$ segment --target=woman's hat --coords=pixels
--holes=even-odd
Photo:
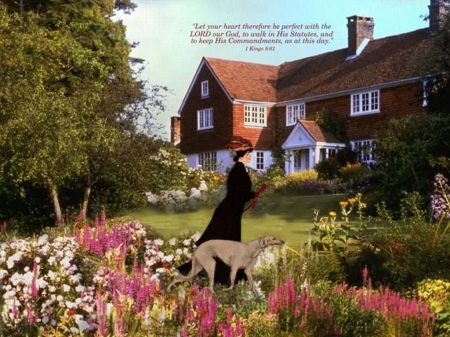
[[[250,141],[239,136],[232,136],[230,140],[225,146],[225,148],[233,150],[237,152],[240,151],[253,151],[253,147],[251,142]]]

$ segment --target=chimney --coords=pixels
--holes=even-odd
[[[373,33],[375,24],[373,18],[354,15],[354,16],[347,17],[348,23],[347,22],[348,32],[348,59],[356,57],[360,54],[369,41],[373,39]]]
[[[435,34],[440,29],[442,21],[445,15],[447,15],[447,6],[443,0],[430,0],[430,5],[428,6],[429,10],[429,27],[431,34]]]
[[[171,119],[171,142],[175,145],[179,144],[180,142],[181,135],[180,128],[180,117],[176,116],[172,116]]]

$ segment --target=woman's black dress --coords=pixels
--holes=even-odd
[[[241,219],[245,205],[249,200],[255,198],[255,192],[251,191],[252,187],[251,180],[245,168],[244,164],[240,162],[236,162],[229,174],[227,180],[227,193],[225,197],[216,209],[208,226],[202,235],[196,243],[197,246],[206,241],[214,239],[230,240],[235,241],[241,241]],[[216,258],[216,265],[214,282],[228,285],[229,281],[230,267],[224,264],[220,259]],[[191,261],[177,268],[183,274],[187,274],[191,268]],[[236,283],[240,280],[247,279],[243,270],[239,270],[236,277]]]

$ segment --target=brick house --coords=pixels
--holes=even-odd
[[[422,112],[424,108],[423,79],[417,66],[417,61],[430,47],[430,38],[439,26],[439,19],[444,9],[439,0],[430,0],[430,27],[398,35],[377,39],[373,38],[374,18],[357,16],[348,17],[348,47],[276,66],[203,57],[179,109],[179,116],[172,117],[172,142],[178,142],[182,153],[186,155],[189,166],[222,171],[232,165],[232,155],[223,148],[232,135],[239,135],[252,141],[255,148],[250,166],[258,170],[266,170],[272,164],[272,149],[280,146],[290,158],[285,165],[286,173],[313,168],[315,164],[333,155],[347,145],[310,119],[319,111],[328,111],[333,113],[345,128],[348,141],[362,162],[375,162],[375,140],[389,119]]]

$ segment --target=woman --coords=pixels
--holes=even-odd
[[[223,200],[216,209],[208,226],[202,235],[196,243],[197,246],[206,241],[214,239],[241,241],[241,218],[244,211],[245,204],[250,200],[258,197],[258,192],[252,191],[252,185],[251,180],[244,165],[250,162],[253,149],[251,142],[245,138],[234,136],[225,147],[235,151],[235,155],[233,159],[235,164],[229,173],[227,180],[227,194]],[[229,285],[229,280],[230,268],[219,259],[216,258],[216,265],[214,282]],[[186,274],[190,271],[191,263],[189,262],[177,268],[182,274]],[[236,283],[240,280],[247,279],[243,270],[239,270],[236,277]]]

